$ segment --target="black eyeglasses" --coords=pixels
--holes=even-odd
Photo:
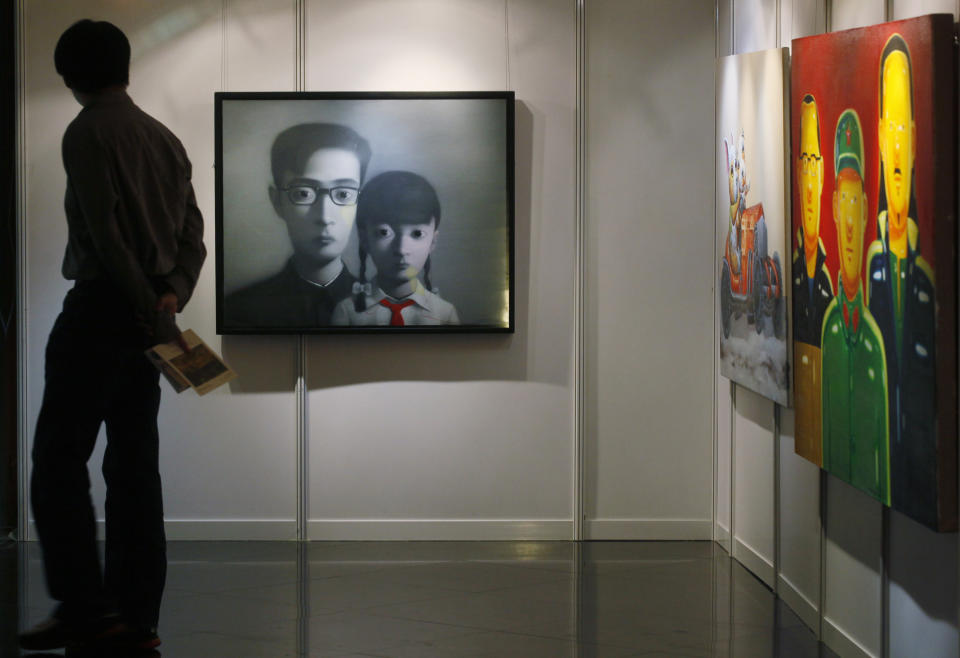
[[[823,157],[805,153],[800,156],[802,174],[811,175],[817,173],[817,164]]]
[[[327,188],[316,185],[301,183],[296,185],[280,189],[286,193],[291,204],[308,206],[316,203],[322,193],[329,197],[334,204],[341,206],[351,206],[357,203],[359,192],[357,188],[342,186]]]

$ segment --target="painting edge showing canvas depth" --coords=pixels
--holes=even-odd
[[[790,230],[794,248],[795,452],[879,501],[932,528],[945,532],[957,529],[956,304],[956,72],[953,16],[943,13],[794,40],[790,98],[792,151],[793,213]]]
[[[718,266],[717,277],[721,375],[785,407],[791,404],[790,370],[791,366],[789,301],[790,261],[787,257],[788,175],[785,116],[788,49],[781,48],[719,58],[717,64],[717,168],[716,233]]]
[[[216,332],[223,334],[378,333],[512,333],[514,329],[514,92],[216,92]]]

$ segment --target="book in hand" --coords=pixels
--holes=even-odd
[[[176,342],[158,344],[146,350],[146,356],[162,373],[177,393],[192,387],[199,395],[203,395],[238,377],[223,361],[193,330],[182,331],[182,338],[190,349],[185,353]]]

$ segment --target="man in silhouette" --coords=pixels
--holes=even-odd
[[[44,396],[37,423],[32,454],[31,498],[50,596],[59,602],[50,619],[19,635],[23,649],[45,649],[105,642],[126,649],[150,649],[160,643],[156,630],[166,570],[166,558],[158,448],[159,373],[143,355],[146,347],[181,338],[173,317],[190,299],[204,259],[203,224],[191,184],[191,166],[181,142],[164,126],[137,107],[126,93],[131,48],[124,34],[110,23],[82,20],[65,31],[57,44],[54,58],[57,71],[83,108],[65,131],[61,148],[67,181],[65,204],[68,240],[61,273],[74,284],[52,329],[46,351]],[[107,445],[102,466],[106,485],[106,557],[101,571],[87,464],[102,424],[106,425]]]

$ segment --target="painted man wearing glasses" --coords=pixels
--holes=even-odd
[[[274,141],[271,151],[271,165],[274,182],[269,189],[270,200],[278,216],[286,225],[294,253],[280,272],[227,296],[224,305],[224,320],[232,329],[272,327],[291,329],[327,326],[333,309],[339,301],[351,295],[355,278],[345,267],[341,257],[349,239],[355,220],[358,194],[371,154],[369,144],[352,129],[338,124],[312,123],[296,125],[281,132]]]

